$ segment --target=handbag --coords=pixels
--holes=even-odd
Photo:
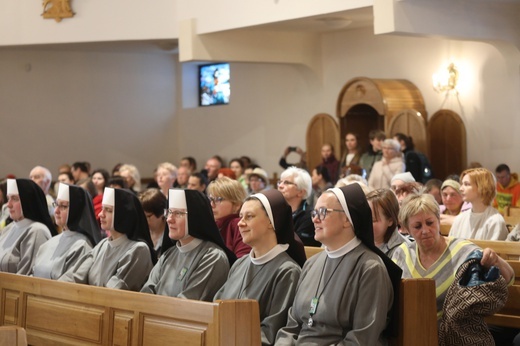
[[[443,306],[443,315],[440,322],[439,331],[439,345],[479,345],[486,346],[495,344],[483,318],[493,314],[504,306],[507,300],[508,294],[507,284],[497,267],[492,267],[488,270],[479,264],[483,256],[481,250],[474,250],[466,259],[456,272],[455,279],[448,289]]]

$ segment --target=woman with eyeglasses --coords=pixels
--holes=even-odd
[[[100,213],[101,227],[110,231],[110,237],[105,238],[88,253],[81,258],[73,267],[60,277],[59,281],[73,282],[124,290],[139,291],[146,280],[156,258],[145,215],[139,200],[133,192],[123,189],[105,188],[103,196],[102,209]]]
[[[310,214],[312,208],[307,201],[312,192],[312,178],[306,170],[292,166],[282,172],[279,180],[277,184],[278,188],[291,208],[295,233],[296,233],[305,246],[321,246],[321,244],[315,240],[314,233],[314,226],[311,219]]]
[[[32,269],[39,247],[57,233],[56,229],[49,215],[47,201],[42,189],[34,181],[27,179],[7,179],[7,205],[12,222],[3,230],[0,236],[0,271],[20,274],[25,275],[29,275]]]
[[[146,217],[154,247],[157,257],[159,257],[162,253],[162,247],[165,233],[167,229],[166,217],[164,215],[164,211],[167,206],[167,197],[162,193],[160,189],[150,188],[139,194],[139,199],[142,205]]]
[[[237,258],[225,245],[213,217],[210,204],[206,196],[200,192],[195,190],[169,189],[168,207],[165,211],[169,232],[169,238],[177,243],[166,250],[164,246],[168,243],[163,242],[163,254],[153,269],[141,292],[198,300],[211,301],[218,290],[224,283],[227,277],[230,267]]]
[[[316,230],[316,239],[325,245],[325,251],[308,259],[303,268],[293,305],[289,311],[287,325],[277,333],[276,345],[310,344],[315,345],[382,345],[387,343],[383,332],[388,326],[389,332],[395,331],[396,326],[391,307],[397,303],[397,290],[401,277],[402,270],[375,246],[372,227],[372,213],[361,187],[357,184],[351,184],[344,187],[329,189],[320,196],[311,214]]]
[[[46,242],[40,247],[36,257],[35,263],[32,269],[32,275],[39,277],[57,280],[63,274],[68,270],[73,267],[78,260],[92,249],[100,240],[100,233],[90,197],[86,191],[81,187],[60,183],[56,200],[53,205],[55,209],[55,222],[62,229],[62,233],[52,238]]]
[[[239,259],[232,267],[226,284],[216,294],[215,299],[254,299],[258,301],[259,305],[261,325],[261,337],[263,345],[270,345],[274,343],[277,331],[286,324],[288,310],[292,304],[302,265],[305,261],[305,257],[302,253],[303,246],[295,240],[292,220],[291,209],[280,192],[275,190],[270,190],[265,192],[253,195],[246,199],[241,209],[239,227],[245,242],[252,247],[250,254]]]
[[[228,177],[222,177],[215,180],[209,184],[207,190],[208,196],[213,213],[215,221],[226,246],[239,258],[250,253],[251,247],[243,243],[239,230],[238,224],[240,220],[238,213],[247,194],[241,183]]]

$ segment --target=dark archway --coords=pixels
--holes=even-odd
[[[342,157],[346,154],[345,135],[350,132],[358,134],[360,139],[360,143],[363,151],[367,150],[369,144],[368,135],[371,130],[377,129],[384,130],[384,117],[378,114],[378,112],[372,107],[366,104],[357,104],[348,110],[348,112],[340,119],[341,145],[341,149]]]

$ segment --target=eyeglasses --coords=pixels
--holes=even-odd
[[[58,208],[59,210],[64,211],[68,209],[69,207],[68,205],[58,204],[57,202],[53,202],[52,205],[54,208]]]
[[[280,180],[277,182],[277,186],[286,185],[286,186],[291,185],[296,185],[295,183],[285,180]]]
[[[322,207],[317,210],[316,209],[311,211],[311,217],[313,220],[316,216],[321,221],[323,221],[326,217],[328,212],[340,212],[344,213],[344,210],[332,209]]]
[[[218,205],[223,201],[226,200],[222,197],[217,197],[209,196],[208,198],[211,204]]]
[[[189,212],[185,211],[180,211],[176,210],[164,209],[164,213],[162,214],[166,217],[170,217],[168,216],[173,215],[174,218],[179,219],[183,218]]]

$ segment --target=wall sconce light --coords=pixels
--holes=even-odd
[[[456,89],[458,81],[459,75],[458,69],[453,62],[446,67],[442,68],[436,73],[432,75],[432,79],[433,85],[434,90],[438,92],[449,92]]]

